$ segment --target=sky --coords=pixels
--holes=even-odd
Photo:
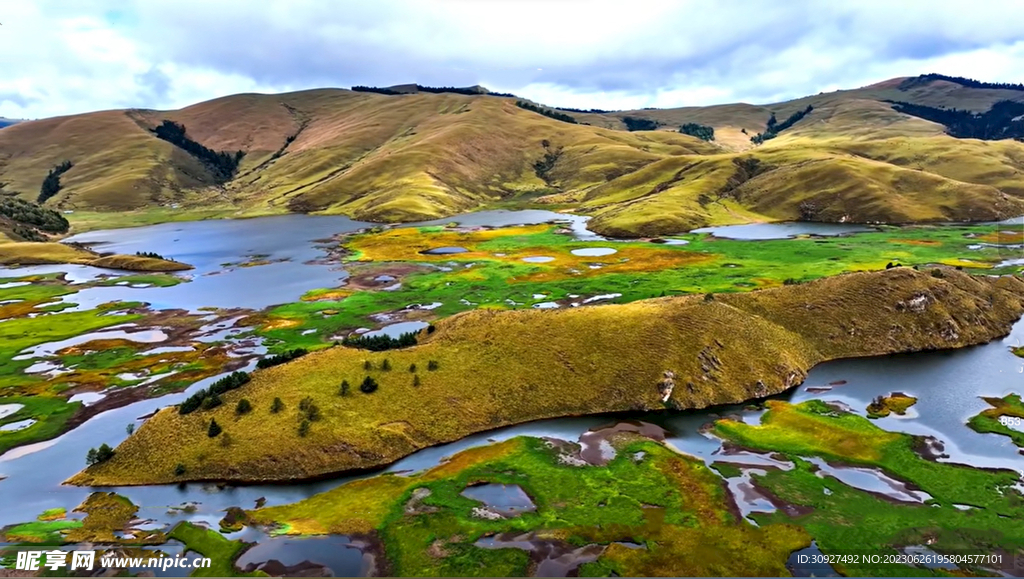
[[[1024,1],[982,0],[969,3],[940,0],[788,0],[781,2],[742,0],[359,0],[0,0],[0,118],[38,118],[114,108],[172,109],[224,95],[246,92],[271,93],[322,87],[387,86],[414,82],[425,85],[468,86],[476,84],[555,106],[612,109],[693,106],[735,102],[768,103],[843,88],[855,88],[890,78],[932,72],[1003,82],[1024,81]]]

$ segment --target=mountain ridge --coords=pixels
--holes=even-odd
[[[227,215],[246,216],[294,212],[344,214],[363,220],[385,222],[431,219],[492,206],[545,206],[591,214],[595,230],[617,236],[660,235],[713,224],[796,219],[893,223],[992,220],[1024,214],[1024,143],[955,138],[942,124],[894,110],[891,100],[937,109],[953,107],[977,115],[1004,101],[1024,104],[1024,91],[925,75],[895,78],[860,88],[813,95],[770,105],[735,104],[633,111],[571,113],[576,125],[521,108],[510,95],[444,93],[445,87],[393,94],[325,88],[270,95],[251,93],[227,96],[169,111],[138,109],[103,111],[19,123],[0,132],[0,182],[24,199],[34,199],[47,172],[67,159],[75,165],[62,175],[61,189],[46,205],[65,211],[146,211],[154,208],[223,209]],[[186,138],[213,153],[242,153],[236,172],[227,180],[180,146],[155,138],[154,129],[166,120],[184,126]],[[677,132],[685,122],[714,129],[713,142]],[[634,127],[658,125],[659,130],[625,131],[627,116]],[[740,166],[761,166],[757,175],[745,176]],[[762,144],[751,143],[751,136],[771,132]],[[795,116],[799,116],[788,129],[772,132]],[[482,86],[456,91],[487,91]]]

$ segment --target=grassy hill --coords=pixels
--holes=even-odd
[[[627,304],[557,310],[473,310],[438,321],[434,332],[423,331],[417,346],[378,353],[340,346],[314,352],[286,364],[255,372],[250,383],[224,394],[222,406],[181,415],[176,407],[162,409],[116,449],[114,457],[73,477],[70,482],[83,485],[151,484],[191,480],[261,481],[294,479],[383,465],[424,447],[459,439],[471,433],[543,418],[614,411],[697,408],[767,396],[800,383],[810,366],[831,359],[963,346],[985,342],[1005,334],[1024,309],[1024,282],[1014,277],[974,277],[948,268],[940,276],[899,267],[885,271],[841,275],[807,283],[745,293],[651,299]],[[380,387],[366,394],[359,387],[370,376]],[[216,437],[207,436],[212,419],[224,430]],[[251,403],[251,412],[236,411],[241,398]],[[302,425],[311,405],[317,408],[315,419]]]
[[[18,123],[0,132],[0,182],[23,198],[35,200],[48,173],[68,160],[73,165],[60,175],[60,189],[45,205],[89,214],[88,227],[103,226],[103,212],[115,212],[132,223],[202,212],[246,216],[291,212],[339,213],[370,221],[406,221],[436,218],[498,204],[505,207],[541,204],[593,214],[597,231],[622,236],[670,233],[703,225],[800,218],[830,221],[886,222],[988,220],[1024,214],[1024,143],[953,138],[940,124],[894,111],[889,101],[983,111],[1002,100],[1024,101],[1024,90],[970,86],[932,77],[914,77],[768,105],[741,104],[607,113],[570,113],[577,123],[563,122],[520,107],[512,97],[415,91],[394,95],[326,88],[276,95],[245,94],[219,98],[174,111],[108,111]],[[239,165],[227,178],[208,162],[153,133],[164,120],[181,124],[190,140],[213,153],[243,153]],[[809,114],[757,147],[749,137],[767,130],[773,114],[779,123],[810,106]],[[686,121],[714,127],[716,140],[709,143],[676,131]],[[660,131],[624,131],[626,116],[657,121]],[[124,217],[126,210],[158,217]]]

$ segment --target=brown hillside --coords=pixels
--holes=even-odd
[[[567,124],[518,107],[511,98],[424,93],[393,95],[322,89],[275,95],[245,94],[216,99],[174,111],[108,111],[21,123],[0,131],[0,183],[33,200],[48,169],[68,158],[75,166],[61,177],[62,191],[46,204],[61,209],[105,211],[161,207],[161,213],[214,208],[239,215],[297,212],[339,213],[370,221],[407,221],[448,216],[501,202],[504,206],[539,202],[593,214],[595,229],[613,235],[664,234],[709,224],[797,218],[808,199],[817,207],[814,219],[890,222],[995,219],[1024,213],[1024,144],[1010,141],[995,142],[953,139],[937,124],[894,112],[882,98],[982,110],[1001,98],[1024,98],[1022,91],[973,89],[942,81],[919,82],[895,79],[859,89],[831,92],[771,105],[735,105],[574,115],[582,124]],[[184,124],[190,137],[214,151],[245,151],[237,175],[221,184],[210,169],[182,149],[156,138],[150,130],[165,119]],[[748,136],[763,129],[771,111],[781,120],[810,104],[815,110],[775,139],[754,147]],[[674,131],[684,121],[715,126],[718,139],[710,144]],[[636,132],[620,130],[623,115],[657,119],[666,130]],[[761,164],[755,179],[740,169],[750,156]]]

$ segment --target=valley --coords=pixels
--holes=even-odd
[[[0,515],[0,565],[12,546],[88,546],[217,555],[215,575],[870,575],[1020,574],[1013,564],[1024,545],[1016,520],[1024,514],[1024,457],[1019,430],[1024,300],[1024,149],[1012,121],[993,138],[963,138],[931,110],[954,105],[979,113],[1022,101],[1022,91],[926,74],[782,103],[614,112],[562,110],[480,90],[456,92],[325,89],[275,95],[234,95],[169,112],[133,109],[20,122],[0,131],[0,491],[19,500]],[[813,567],[798,555],[844,553],[934,554],[983,553],[993,556],[978,564]]]

